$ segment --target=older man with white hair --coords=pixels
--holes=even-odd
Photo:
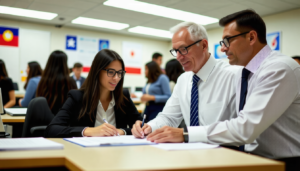
[[[141,128],[141,121],[138,121],[133,125],[132,132],[135,137],[142,138],[147,135],[147,139],[156,143],[169,142],[198,142],[200,126],[205,126],[220,121],[228,120],[236,116],[235,105],[235,87],[237,67],[231,66],[226,62],[214,59],[208,51],[208,39],[206,31],[204,27],[198,24],[191,22],[183,22],[170,29],[173,34],[171,54],[180,62],[186,72],[179,77],[172,95],[166,104],[162,112],[155,118]],[[183,128],[177,128],[183,119],[184,119],[188,132],[184,132]]]

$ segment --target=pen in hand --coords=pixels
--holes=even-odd
[[[109,124],[106,119],[103,119],[104,122],[108,124]],[[120,136],[118,132],[117,134],[119,136]]]
[[[141,128],[143,128],[145,122],[146,114],[144,114],[142,123]],[[141,132],[142,134],[142,138],[144,138],[144,134],[145,133]]]

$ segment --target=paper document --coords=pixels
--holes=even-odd
[[[136,138],[133,136],[114,136],[110,137],[80,137],[68,138],[64,138],[64,140],[77,144],[84,147],[88,147],[105,146],[120,146],[139,145],[152,145],[156,144],[151,142],[144,139],[140,139]]]
[[[159,148],[165,150],[188,150],[205,149],[209,149],[218,147],[220,145],[214,145],[202,143],[159,143],[159,144],[154,146],[154,147]]]
[[[13,116],[25,116],[27,111],[27,108],[5,108],[5,112],[8,114],[9,114]]]
[[[5,139],[0,139],[0,151],[13,150],[35,150],[54,149],[63,149],[63,145],[46,139],[44,138],[3,138]]]

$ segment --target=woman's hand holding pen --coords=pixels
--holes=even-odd
[[[132,134],[137,138],[144,138],[144,137],[152,132],[152,130],[151,126],[145,123],[143,126],[144,127],[141,127],[142,123],[142,121],[136,121],[136,122],[133,126],[132,130]]]
[[[155,101],[155,96],[147,94],[144,94],[141,98],[141,100],[142,102]]]
[[[109,136],[113,136],[118,135],[118,131],[114,126],[107,123],[105,123],[101,125],[96,127],[88,127],[84,130],[83,135],[85,136],[94,137]]]

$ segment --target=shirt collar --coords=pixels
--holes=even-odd
[[[269,57],[269,55],[272,51],[270,47],[268,46],[270,45],[267,45],[263,47],[251,60],[246,66],[245,68],[253,73],[255,73],[261,64],[268,55]]]
[[[204,65],[196,74],[203,82],[207,82],[205,81],[207,80],[215,65],[217,61],[210,55],[208,60]]]
[[[81,76],[78,80],[74,74],[73,76],[74,80],[79,81],[81,80]]]

